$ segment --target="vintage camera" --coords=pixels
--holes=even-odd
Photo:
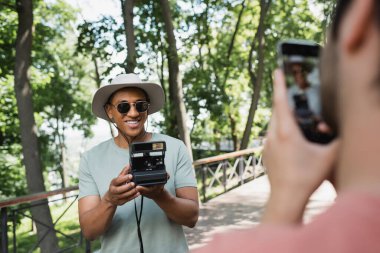
[[[132,181],[137,185],[146,186],[150,185],[163,184],[167,183],[167,176],[166,169],[164,161],[165,159],[166,143],[163,141],[158,141],[156,142],[148,142],[132,143],[130,151],[131,165],[131,170],[133,177]]]

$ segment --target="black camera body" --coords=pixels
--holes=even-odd
[[[167,181],[167,174],[164,160],[165,160],[166,143],[163,141],[157,141],[155,142],[146,142],[132,143],[130,148],[131,170],[133,177],[132,181],[137,185],[145,186],[161,184],[165,184]]]

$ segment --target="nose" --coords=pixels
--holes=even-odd
[[[139,112],[136,110],[136,106],[135,104],[131,104],[130,110],[128,111],[127,115],[130,117],[135,117],[139,116]]]

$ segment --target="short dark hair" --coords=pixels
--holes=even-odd
[[[332,35],[334,40],[338,39],[339,33],[339,26],[343,18],[353,1],[351,0],[337,0],[337,2],[335,10],[333,15],[332,30]],[[380,30],[380,1],[376,0],[375,3],[375,7],[374,9],[376,19],[377,17],[377,22]]]

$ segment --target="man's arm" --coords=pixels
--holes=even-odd
[[[264,161],[271,187],[271,193],[262,219],[262,223],[280,224],[297,224],[301,223],[305,207],[311,195],[329,175],[333,169],[335,160],[337,156],[338,144],[337,140],[327,145],[318,144],[307,141],[302,134],[301,131],[294,118],[293,113],[288,103],[286,93],[285,78],[281,70],[277,70],[275,74],[273,106],[274,104],[273,112],[264,149]]]
[[[111,223],[116,210],[117,206],[122,205],[140,195],[137,191],[133,182],[131,183],[132,175],[128,174],[129,167],[125,167],[119,175],[111,181],[109,189],[102,198],[99,196],[87,196],[80,199],[78,203],[79,218],[80,224],[84,237],[90,240],[93,240],[106,232]]]
[[[93,240],[104,233],[108,228],[111,223],[113,217],[117,207],[108,202],[98,196],[86,196],[88,197],[81,198],[78,203],[79,213],[79,219],[81,228],[83,234],[86,239]]]
[[[169,219],[170,219],[178,224],[183,225],[190,227],[194,227],[198,219],[199,215],[199,207],[198,192],[196,187],[184,187],[176,189],[176,197],[171,194],[162,186],[157,186],[147,187],[137,186],[137,190],[143,195],[154,200],[161,209],[165,212]]]

